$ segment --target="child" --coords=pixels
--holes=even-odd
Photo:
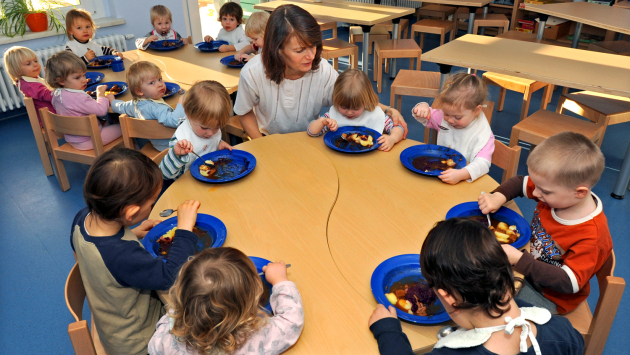
[[[41,66],[35,53],[29,48],[18,46],[13,46],[6,51],[4,55],[4,61],[5,67],[14,83],[22,93],[26,97],[32,98],[39,120],[39,124],[43,129],[42,118],[41,120],[39,109],[44,107],[48,108],[51,113],[57,113],[52,105],[52,92],[45,80],[39,76],[41,70]]]
[[[187,117],[179,126],[169,143],[169,151],[160,164],[164,180],[177,179],[189,169],[196,157],[193,152],[201,156],[217,150],[227,149],[231,151],[232,147],[221,139],[221,129],[226,125],[231,113],[231,101],[226,89],[219,82],[207,80],[195,83],[186,94],[183,103],[184,110]]]
[[[439,177],[443,182],[454,185],[463,180],[471,182],[488,173],[491,165],[491,160],[494,149],[494,136],[482,110],[482,106],[487,94],[487,88],[483,81],[474,74],[459,73],[450,77],[433,105],[439,109],[434,109],[424,102],[417,104],[412,111],[414,118],[424,125],[437,130],[437,144],[451,148],[461,153],[469,164],[462,169],[450,169],[442,172]],[[443,126],[449,130],[440,130],[439,125]]]
[[[95,101],[83,90],[87,87],[86,66],[82,60],[70,52],[64,51],[55,54],[49,58],[46,64],[46,82],[54,89],[53,93],[52,104],[58,114],[65,116],[87,116],[95,113],[98,117],[107,115],[110,103],[115,97],[111,94],[105,96],[107,85],[99,85],[96,90],[98,95]],[[90,136],[79,136],[64,134],[64,138],[73,148],[81,150],[94,150]],[[120,125],[109,125],[104,128],[99,120],[100,127],[103,146],[122,136]]]
[[[178,268],[194,254],[198,237],[191,231],[196,221],[199,201],[188,200],[178,207],[178,223],[175,238],[165,263],[161,257],[155,258],[144,249],[138,238],[143,238],[150,229],[161,221],[146,220],[133,230],[128,227],[139,223],[148,217],[161,189],[162,181],[161,174],[154,162],[140,152],[121,147],[117,147],[98,157],[87,173],[84,189],[84,197],[87,206],[78,213],[73,221],[70,239],[79,267],[94,321],[103,347],[108,354],[147,354],[147,345],[163,312],[161,303],[151,290],[166,290],[173,284]]]
[[[176,128],[186,117],[182,104],[184,96],[180,97],[180,101],[174,109],[162,99],[166,92],[166,88],[165,84],[162,80],[161,70],[153,63],[145,61],[140,61],[131,65],[127,71],[126,78],[129,89],[134,99],[126,102],[119,100],[114,100],[111,105],[113,112],[121,114],[126,114],[131,117],[148,120],[155,120],[168,127]],[[168,148],[168,139],[152,139],[151,142],[156,149],[161,151]]]
[[[249,61],[256,53],[260,53],[262,51],[265,27],[270,16],[266,11],[255,11],[247,21],[245,28],[245,33],[247,37],[251,38],[252,42],[251,44],[246,46],[237,52],[234,56],[236,60],[242,60]]]
[[[404,128],[399,125],[395,127],[392,120],[378,105],[378,98],[373,89],[370,79],[363,71],[356,69],[348,69],[338,76],[335,82],[332,96],[333,105],[324,116],[312,121],[307,128],[307,133],[313,137],[320,136],[329,130],[336,131],[337,127],[352,126],[363,126],[384,133],[377,141],[380,145],[378,149],[382,151],[390,151],[392,147],[402,139],[404,134]]]
[[[493,233],[484,224],[464,218],[453,218],[439,223],[428,233],[421,250],[420,264],[427,286],[432,288],[452,320],[461,328],[438,341],[430,354],[525,354],[568,355],[584,354],[584,339],[566,318],[551,315],[547,310],[530,305],[513,297],[515,290],[513,273],[507,257]],[[389,304],[389,310],[379,304],[369,320],[369,325],[378,343],[380,355],[410,355],[414,353],[397,317],[395,308]]]
[[[154,28],[155,29],[148,33],[144,37],[136,39],[135,42],[137,49],[146,50],[150,44],[152,42],[160,40],[181,40],[185,43],[187,43],[187,39],[182,39],[181,35],[177,32],[171,29],[172,19],[172,13],[165,5],[154,5],[150,11],[150,17],[151,23]]]
[[[479,206],[483,213],[492,213],[512,198],[526,196],[538,202],[532,221],[531,253],[522,253],[509,245],[503,245],[510,262],[528,281],[516,297],[535,305],[549,309],[553,313],[565,314],[575,309],[590,293],[590,279],[599,270],[612,252],[612,241],[601,201],[591,190],[599,179],[604,169],[604,156],[598,147],[583,135],[570,132],[563,132],[546,139],[531,152],[527,161],[529,176],[517,176],[507,180],[491,194],[485,194],[479,197]]]
[[[66,33],[69,40],[66,44],[66,50],[70,51],[82,59],[85,65],[98,56],[109,55],[113,55],[123,57],[121,53],[112,48],[106,46],[102,46],[92,41],[96,27],[88,11],[81,9],[71,9],[66,15]]]
[[[227,247],[206,249],[183,266],[175,283],[169,292],[170,303],[168,313],[161,318],[156,327],[156,331],[149,344],[149,355],[186,354],[279,354],[290,348],[298,339],[304,326],[304,315],[301,297],[294,283],[287,279],[285,262],[270,263],[263,268],[266,280],[273,286],[270,303],[275,315],[269,318],[260,306],[264,287],[251,260],[239,250]]]
[[[222,28],[217,36],[217,40],[227,41],[229,44],[220,46],[218,51],[225,52],[238,51],[249,45],[250,42],[241,25],[242,23],[243,11],[239,4],[232,2],[226,2],[220,9],[220,16]],[[214,41],[211,36],[208,35],[203,38],[207,42]]]

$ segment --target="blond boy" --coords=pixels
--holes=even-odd
[[[151,23],[154,29],[143,37],[136,39],[135,43],[137,48],[142,50],[146,50],[150,44],[152,42],[160,40],[181,40],[185,43],[187,43],[187,39],[182,39],[181,35],[177,32],[171,29],[172,21],[172,13],[166,6],[160,5],[154,5],[150,11],[150,17]]]
[[[260,54],[262,50],[265,30],[267,22],[270,16],[269,13],[263,11],[259,11],[253,13],[248,20],[245,27],[245,35],[252,40],[252,43],[238,51],[235,55],[235,60],[248,61],[256,54]]]

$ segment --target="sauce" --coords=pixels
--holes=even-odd
[[[238,161],[234,161],[229,158],[218,158],[214,163],[215,172],[205,177],[213,180],[223,180],[235,177],[245,172],[249,167],[250,162],[248,160]]]
[[[405,278],[391,285],[388,292],[395,294],[397,301],[394,306],[403,312],[408,313],[408,309],[403,308],[401,304],[406,300],[411,302],[412,306],[411,310],[414,316],[432,316],[443,310],[442,306],[436,304],[437,297],[433,291],[433,290],[427,287],[424,281],[416,279],[414,282],[411,278]]]
[[[242,62],[237,60],[233,60],[228,63],[230,65],[241,65],[244,63]]]
[[[445,158],[426,156],[422,156],[415,158],[412,162],[413,167],[416,169],[424,172],[435,171],[435,170],[442,171],[448,170],[450,167],[446,163],[442,163],[445,159]]]
[[[364,150],[371,149],[373,145],[372,143],[372,146],[364,146],[361,144],[356,142],[352,139],[347,139],[349,140],[344,139],[341,135],[339,137],[335,139],[333,143],[337,148],[344,149],[348,149],[352,148],[355,150]],[[350,132],[349,131],[348,136],[350,136],[354,133]]]
[[[196,254],[202,250],[211,246],[214,241],[211,235],[207,231],[196,226],[194,226],[192,232],[196,234],[199,238],[199,241],[202,245],[201,249],[197,244],[197,251],[194,253]],[[160,242],[159,238],[157,242],[159,246],[157,254],[161,256],[165,259],[167,259],[171,248],[173,243],[174,238],[167,242]]]

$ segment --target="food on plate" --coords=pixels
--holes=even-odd
[[[374,144],[374,138],[370,135],[366,135],[358,133],[342,133],[341,136],[336,139],[334,143],[337,147],[344,149],[352,147],[356,147],[360,149],[364,149],[371,148]]]
[[[435,304],[437,297],[432,289],[428,288],[424,282],[420,281],[413,282],[397,282],[392,285],[386,295],[387,299],[397,308],[402,311],[409,314],[419,316],[431,316],[442,310],[441,306]]]
[[[227,64],[232,65],[240,65],[245,64],[241,61],[237,60],[232,60]]]
[[[178,46],[180,42],[175,42],[163,41],[162,44],[163,47],[173,47]]]
[[[178,227],[174,227],[168,231],[157,240],[158,246],[158,250],[157,255],[162,257],[166,259],[167,258],[174,239],[175,232]],[[212,246],[213,242],[212,236],[206,231],[197,226],[194,226],[192,232],[196,234],[199,238],[199,242],[202,246],[202,249]],[[200,251],[200,249],[197,250]]]
[[[451,169],[455,167],[456,163],[452,158],[447,159],[439,157],[427,156],[416,157],[412,162],[412,165],[417,169],[424,172],[428,172],[437,170],[439,171],[443,171]]]
[[[478,215],[476,216],[472,216],[468,218],[479,222],[489,227],[490,230],[493,231],[498,241],[503,244],[510,244],[515,242],[520,236],[520,234],[517,229],[516,225],[509,225],[505,222],[501,222],[491,217],[490,220],[492,225],[488,225],[487,217]]]
[[[120,87],[116,84],[112,85],[106,92],[105,90],[105,95],[113,94],[115,95],[121,93],[123,90],[124,89]],[[87,94],[94,98],[97,96],[97,95],[96,91],[87,91]]]
[[[91,66],[93,67],[98,66],[109,65],[111,64],[113,60],[111,59],[105,60],[95,59],[87,64],[87,66]]]
[[[205,177],[210,177],[210,176],[215,174],[217,170],[212,163],[212,165],[206,165],[202,164],[199,168],[200,172],[201,175]]]

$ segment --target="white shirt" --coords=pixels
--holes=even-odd
[[[94,51],[96,56],[103,56],[104,54],[101,45],[94,42],[90,39],[87,43],[81,43],[76,40],[69,40],[66,44],[67,47],[71,49],[74,54],[82,58],[88,51],[90,49]]]
[[[237,52],[251,43],[250,39],[246,35],[242,25],[240,25],[233,30],[228,32],[222,27],[218,34],[217,40],[227,41],[230,45],[234,45]]]

